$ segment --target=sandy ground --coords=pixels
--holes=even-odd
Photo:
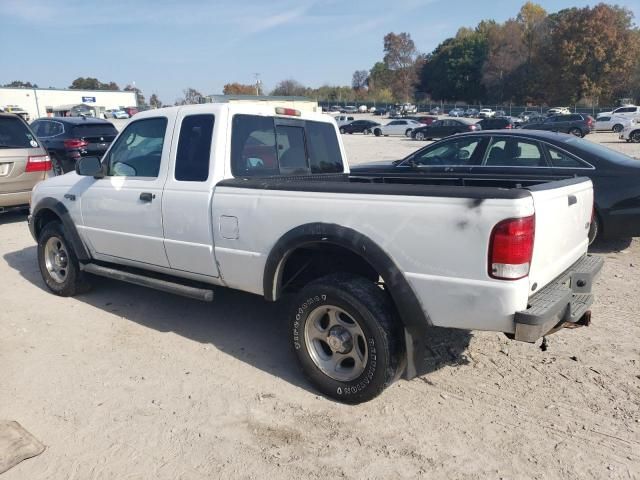
[[[211,305],[98,278],[92,292],[75,298],[59,298],[46,291],[37,267],[35,247],[21,213],[0,216],[0,305],[0,418],[17,420],[48,447],[42,455],[25,461],[2,475],[2,480],[49,479],[102,479],[319,478],[556,479],[640,479],[640,239],[603,242],[593,250],[607,259],[597,286],[592,327],[563,331],[549,337],[549,349],[509,341],[501,334],[435,329],[429,335],[429,353],[420,378],[397,382],[375,401],[357,407],[341,405],[317,395],[301,376],[287,345],[283,307],[244,293],[220,290]],[[345,135],[346,150],[354,162],[401,157],[422,144],[403,139]]]

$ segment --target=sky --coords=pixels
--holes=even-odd
[[[220,1],[188,0],[0,0],[0,85],[16,80],[29,81],[43,87],[67,88],[76,77],[95,77],[104,82],[115,81],[121,87],[134,82],[148,98],[155,92],[164,103],[173,103],[188,86],[206,94],[221,93],[225,83],[255,83],[257,72],[267,92],[281,80],[292,78],[307,86],[350,85],[353,71],[370,68],[383,57],[383,36],[390,31],[410,33],[419,51],[427,53],[463,26],[474,27],[481,19],[494,19],[499,22],[515,17],[524,0],[253,0]],[[595,5],[598,0],[538,0],[549,13],[575,6]],[[640,25],[640,0],[615,0],[616,4],[630,8]]]

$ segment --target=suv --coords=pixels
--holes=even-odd
[[[619,134],[619,138],[627,142],[640,143],[640,124],[638,120],[631,120]]]
[[[593,131],[595,127],[595,121],[591,116],[584,114],[570,114],[566,115],[556,115],[548,117],[544,121],[527,123],[520,128],[524,129],[545,130],[572,134],[579,137],[583,137]]]
[[[640,116],[640,107],[632,105],[625,105],[627,106],[620,107],[612,111],[608,112],[601,112],[597,114],[597,118],[600,118],[602,116],[610,116],[633,117]]]
[[[20,116],[9,113],[0,113],[0,212],[9,208],[25,206],[29,204],[32,188],[39,182],[46,178],[47,172],[51,170],[51,162],[45,150],[27,124]]]
[[[75,163],[83,156],[102,156],[118,133],[113,124],[105,120],[85,117],[53,117],[39,119],[33,122],[31,126],[33,130],[50,154],[53,171],[57,176],[75,169]]]

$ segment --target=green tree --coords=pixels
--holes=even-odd
[[[416,66],[416,60],[418,56],[418,52],[412,39],[409,33],[404,32],[397,34],[391,32],[384,36],[384,56],[383,61],[386,66],[392,73],[392,77],[391,88],[395,97],[404,101],[408,101],[413,99],[417,77]]]
[[[286,79],[279,82],[271,93],[271,95],[278,96],[303,96],[307,95],[307,88],[297,81],[293,79]]]
[[[14,88],[38,88],[38,84],[33,84],[30,82],[25,82],[17,80],[15,80],[11,82],[4,85],[3,86],[3,87]]]
[[[136,96],[137,106],[141,106],[145,104],[145,98],[140,89],[132,85],[128,85],[122,90],[127,91],[135,92]]]
[[[149,105],[153,108],[160,108],[164,105],[163,104],[158,97],[157,94],[153,93],[150,98],[149,101]]]
[[[353,73],[352,80],[352,87],[355,91],[359,91],[364,90],[367,86],[368,79],[369,73],[365,70],[357,70]]]
[[[120,90],[118,86],[115,82],[101,83],[97,78],[89,77],[77,77],[72,83],[69,87],[70,89],[91,90],[109,90],[116,91]]]

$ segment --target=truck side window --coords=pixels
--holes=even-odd
[[[307,121],[305,125],[310,168],[312,173],[342,173],[344,170],[342,158],[335,129],[332,124],[320,122]]]
[[[182,121],[176,157],[175,170],[175,179],[179,181],[194,181],[201,182],[206,181],[209,175],[209,171],[210,153],[214,123],[214,116],[209,114],[203,114],[201,115],[191,115],[184,117]]]
[[[253,115],[236,114],[233,118],[232,124],[231,157],[232,174],[239,177],[248,176],[266,176],[279,174],[276,147],[275,128],[273,118]]]
[[[108,166],[108,176],[149,177],[157,177],[159,172],[167,121],[166,117],[158,117],[134,121],[128,125],[113,145],[106,159]]]

